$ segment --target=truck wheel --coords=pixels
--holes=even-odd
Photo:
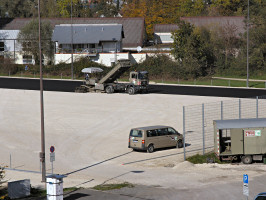
[[[131,95],[135,94],[135,90],[134,87],[129,87],[128,90],[128,94]]]
[[[153,144],[150,144],[147,149],[147,152],[150,153],[154,152],[154,148]]]
[[[245,164],[251,164],[252,162],[252,157],[250,156],[243,156],[242,158],[242,162]]]
[[[107,86],[105,89],[106,93],[109,94],[113,93],[114,91],[113,87],[111,86]]]
[[[182,148],[183,147],[183,143],[180,139],[177,143],[177,148]]]

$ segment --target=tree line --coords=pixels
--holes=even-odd
[[[225,74],[237,74],[242,77],[246,74],[247,56],[247,34],[236,35],[234,27],[230,25],[210,30],[203,27],[199,28],[187,23],[178,20],[180,16],[211,15],[242,15],[247,16],[247,2],[236,0],[193,0],[128,0],[123,2],[120,12],[125,16],[132,17],[145,17],[146,26],[148,34],[152,37],[152,29],[154,24],[162,24],[175,23],[179,24],[179,29],[172,33],[173,43],[173,49],[171,53],[175,60],[159,55],[149,58],[141,64],[134,67],[149,69],[156,78],[163,74],[170,79],[185,78],[194,78],[211,75],[215,73]],[[256,0],[250,0],[250,20],[249,43],[249,57],[250,73],[260,76],[266,73],[266,8],[266,1]],[[38,30],[37,21],[33,21],[23,28],[20,33],[18,38],[22,45],[24,51],[32,54],[38,63],[38,54],[32,51],[38,52],[38,44],[29,38],[37,37]],[[69,4],[71,0],[41,0],[42,4],[51,2],[45,7],[47,18],[50,12],[57,16],[69,16]],[[34,16],[34,12],[25,12],[19,9],[22,3],[24,9],[35,9],[36,5],[26,6],[37,1],[31,0],[14,0],[13,2],[16,12],[14,16],[23,14],[26,17],[25,13]],[[53,60],[52,43],[43,42],[44,55]],[[44,38],[51,38],[52,34],[52,28],[48,23],[43,23],[42,32]],[[97,4],[97,6],[104,5],[113,6],[118,10],[110,1],[103,0],[101,1],[91,1],[90,5]],[[2,0],[0,4],[1,8],[10,4],[8,0]],[[49,9],[56,9],[52,6],[55,4],[61,8],[53,12]],[[77,5],[81,1],[73,0],[72,2]],[[81,12],[76,8],[76,15]],[[8,10],[9,14],[13,12]],[[13,8],[12,5],[9,9]]]
[[[45,18],[61,17],[64,18],[72,16],[75,17],[115,17],[118,13],[122,4],[118,3],[122,0],[116,0],[115,3],[111,0],[90,0],[85,1],[77,0],[40,0],[40,8],[41,16]],[[21,18],[38,17],[38,1],[34,0],[0,0],[0,17],[5,18],[5,17],[12,18]],[[72,13],[71,10],[71,2],[72,4]]]

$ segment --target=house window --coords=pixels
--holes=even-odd
[[[30,55],[23,55],[23,64],[32,64],[32,56]]]
[[[0,52],[1,52],[5,50],[4,47],[4,42],[0,42]]]

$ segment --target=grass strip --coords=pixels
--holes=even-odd
[[[216,157],[215,153],[211,152],[213,153],[207,153],[204,155],[196,154],[198,155],[191,156],[186,159],[188,161],[194,164],[212,163],[215,163],[224,164],[226,163],[221,161]]]
[[[115,184],[104,184],[98,185],[92,188],[93,189],[103,191],[111,190],[120,189],[126,187],[130,188],[134,187],[134,185],[130,183],[124,182],[125,183]]]

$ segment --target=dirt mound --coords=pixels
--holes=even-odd
[[[194,164],[188,161],[184,161],[184,162],[179,163],[174,167],[172,168],[174,169],[183,170],[194,167]]]

